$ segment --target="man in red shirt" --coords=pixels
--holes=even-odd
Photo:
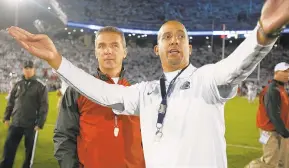
[[[250,162],[245,168],[265,168],[269,167],[288,168],[289,166],[289,154],[288,150],[289,146],[289,115],[288,111],[289,107],[289,98],[285,88],[285,84],[288,83],[289,77],[289,64],[282,62],[275,66],[274,71],[274,77],[266,87],[264,87],[259,96],[259,106],[257,111],[256,124],[260,131],[260,136],[259,141],[263,146],[263,156]]]
[[[60,104],[60,111],[55,130],[54,140],[55,148],[55,156],[58,161],[61,168],[137,168],[145,168],[143,152],[141,142],[141,137],[139,117],[135,116],[119,115],[114,114],[110,108],[94,103],[88,99],[78,91],[68,87]],[[122,66],[123,59],[127,56],[125,37],[123,33],[118,29],[114,27],[104,27],[97,32],[95,39],[95,53],[99,63],[99,67],[97,71],[96,77],[108,83],[129,86],[130,84],[125,78],[125,71]]]

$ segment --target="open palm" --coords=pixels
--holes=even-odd
[[[263,24],[264,32],[267,33],[271,33],[281,28],[287,24],[289,23],[289,0],[266,0],[266,1],[262,9],[261,16],[261,18],[260,18]]]
[[[29,32],[17,27],[12,27],[8,29],[9,34],[13,36],[22,47],[26,49],[29,53],[37,57],[45,60],[48,61],[55,59],[58,53],[55,46],[52,41],[47,35],[41,34],[32,34]]]

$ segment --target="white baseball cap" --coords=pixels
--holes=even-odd
[[[275,66],[274,71],[274,72],[279,71],[284,71],[288,69],[289,69],[289,64],[285,62],[280,62],[282,63],[279,63]]]

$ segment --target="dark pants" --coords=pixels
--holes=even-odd
[[[22,168],[29,168],[30,166],[30,162],[32,154],[35,133],[34,128],[28,128],[16,127],[11,125],[9,128],[8,134],[4,147],[3,159],[0,164],[0,168],[12,168],[18,146],[21,140],[23,135],[24,135],[25,139],[25,154],[26,154],[24,163],[23,164]]]

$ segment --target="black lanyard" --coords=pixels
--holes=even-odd
[[[160,85],[162,100],[158,111],[158,115],[156,127],[157,127],[156,135],[160,137],[162,137],[163,133],[162,132],[163,122],[166,114],[167,108],[167,97],[172,93],[173,89],[172,89],[175,82],[178,77],[188,66],[187,66],[184,68],[173,78],[168,87],[168,89],[166,92],[166,87],[165,82],[166,80],[164,74],[160,79]]]

